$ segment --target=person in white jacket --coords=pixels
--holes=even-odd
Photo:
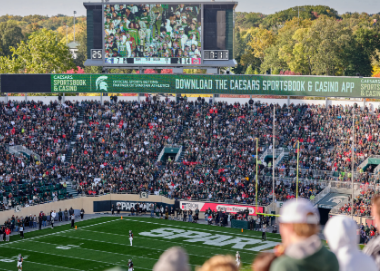
[[[55,210],[51,212],[51,227],[54,228],[54,225],[56,214]]]
[[[335,253],[337,257],[339,264],[339,271],[354,271],[359,270],[374,271],[378,270],[374,260],[369,256],[361,252],[358,247],[359,240],[359,236],[357,234],[357,226],[355,221],[350,218],[346,216],[334,216],[333,218],[329,219],[326,225],[324,230],[324,234],[326,238],[331,251]]]

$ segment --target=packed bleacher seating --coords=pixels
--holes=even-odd
[[[62,180],[62,174],[58,168],[64,167],[67,148],[71,137],[75,129],[79,110],[79,103],[74,104],[70,102],[63,104],[57,102],[46,105],[41,102],[21,102],[17,103],[11,101],[5,104],[1,102],[0,107],[0,183],[1,205],[0,209],[6,209],[20,204],[27,205],[50,201],[63,199],[67,197],[66,186]],[[22,145],[32,153],[12,152],[12,147]]]
[[[165,195],[172,198],[254,203],[255,198],[256,158],[260,159],[258,171],[258,197],[261,204],[266,205],[272,201],[272,158],[261,159],[265,150],[270,154],[273,147],[273,105],[255,103],[251,100],[244,104],[220,102],[212,104],[204,101],[188,102],[186,98],[179,102],[148,98],[143,101],[124,101],[102,104],[93,101],[43,104],[39,102],[11,102],[1,105],[0,129],[1,149],[1,189],[6,205],[30,204],[68,197],[65,181],[71,184],[79,194],[96,195],[107,193],[137,193],[141,191]],[[275,148],[287,151],[282,159],[275,162],[275,194],[278,201],[294,198],[297,160],[297,141],[300,140],[299,179],[299,196],[312,199],[325,187],[328,181],[351,181],[350,143],[352,118],[352,107],[325,107],[318,105],[276,105]],[[367,109],[363,111],[357,110],[356,137],[357,151],[356,168],[368,156],[376,154],[376,145],[379,139],[378,110],[371,112]],[[169,144],[182,145],[182,153],[179,161],[157,159],[163,147]],[[372,166],[355,175],[356,182],[373,184],[379,181],[372,173]],[[17,145],[23,145],[37,155],[19,156],[8,153],[7,148]],[[256,138],[259,138],[259,157],[256,157]]]

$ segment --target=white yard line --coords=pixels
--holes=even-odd
[[[151,258],[142,256],[138,256],[130,254],[125,254],[113,252],[104,251],[87,248],[79,247],[77,248],[72,248],[75,249],[87,250],[94,251],[104,253],[108,253],[114,255],[126,256],[130,256],[134,258],[140,258],[152,260],[156,261],[159,259],[157,258]],[[46,242],[38,241],[34,241],[32,242],[37,242],[43,244],[53,245],[56,246],[60,244],[55,244]]]
[[[109,244],[116,245],[124,246],[133,248],[135,247],[137,248],[141,248],[151,250],[159,251],[163,252],[167,250],[168,249],[161,249],[149,247],[144,246],[134,245],[132,247],[128,244],[117,243],[105,241],[91,239],[87,238],[83,238],[70,236],[64,236],[62,237],[73,239],[88,241],[98,242],[105,243]],[[193,256],[199,257],[201,258],[205,258],[209,259],[211,257],[207,256],[194,254],[187,253],[188,255]],[[251,253],[246,253],[249,254],[253,254]],[[151,254],[146,254],[149,255],[153,255]],[[241,252],[244,253],[246,252]],[[247,262],[242,262],[245,263]],[[246,263],[249,264],[251,263]]]
[[[57,256],[65,258],[69,258],[87,261],[96,262],[104,264],[106,264],[109,266],[117,266],[117,264],[109,262],[100,261],[86,258],[75,257],[73,256],[65,255],[59,254],[61,255],[56,254],[38,251],[26,249],[15,247],[10,247],[10,248],[18,250],[20,250],[37,253],[55,256]],[[151,268],[137,267],[134,269],[142,269],[151,270]],[[105,252],[103,251],[98,251],[101,252]],[[111,253],[114,254],[118,254],[116,253]],[[121,254],[124,255],[125,257],[125,254]],[[24,240],[27,241],[29,240]],[[158,259],[153,259],[156,260]],[[10,242],[9,244],[11,244]],[[137,255],[136,257],[138,257]]]
[[[35,239],[49,236],[54,235],[60,234],[63,233],[70,231],[75,231],[75,229],[70,229],[68,230],[67,230],[55,232],[48,234],[31,237],[30,237],[26,239],[22,239],[15,241],[5,242],[2,244],[0,244],[0,247],[3,246],[10,244],[12,244],[24,241],[25,240],[31,240]],[[119,219],[113,219],[115,220],[111,220],[95,224],[81,227],[78,227],[78,229],[88,228],[91,227],[100,225],[106,223],[118,221],[122,221]]]
[[[65,258],[69,258],[81,260],[95,262],[106,264],[111,266],[115,266],[115,263],[106,262],[94,260],[92,259],[88,259],[77,257],[65,255],[60,254],[56,254],[44,252],[27,249],[15,247],[10,247],[11,249],[20,250],[37,253],[49,255],[61,257]]]

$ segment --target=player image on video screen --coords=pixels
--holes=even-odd
[[[162,61],[159,63],[170,64],[173,57],[179,59],[177,63],[190,64],[200,64],[201,54],[201,10],[200,5],[174,4],[124,4],[104,5],[104,19],[105,55],[106,63],[115,64],[126,64],[128,59],[135,59],[130,63],[138,64],[138,60],[148,64],[153,61]]]

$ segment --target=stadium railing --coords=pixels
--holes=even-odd
[[[332,214],[338,214],[342,213],[340,211],[343,206],[348,203],[349,203],[349,201],[347,197],[346,199],[345,199],[340,203],[332,208],[330,212]]]
[[[312,201],[311,199],[311,202],[314,206],[317,203],[323,198],[330,193],[331,189],[330,183],[329,185],[324,188],[319,194],[318,193]]]

